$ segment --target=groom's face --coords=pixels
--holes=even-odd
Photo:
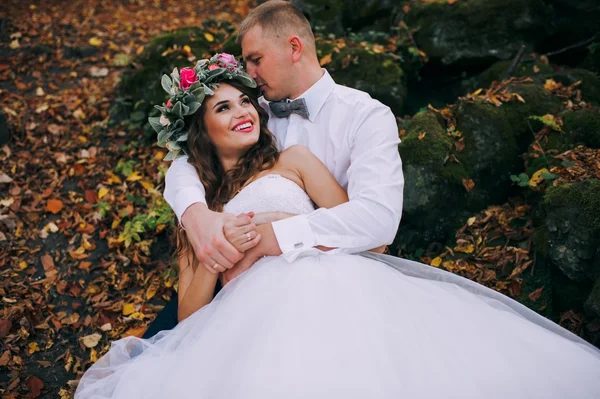
[[[264,32],[260,25],[256,25],[245,34],[242,41],[242,51],[243,57],[246,62],[246,70],[251,77],[256,80],[258,86],[266,99],[270,101],[278,101],[290,97],[290,84],[290,73],[292,64],[291,60],[286,51],[286,38],[270,37]]]

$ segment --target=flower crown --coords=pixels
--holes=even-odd
[[[187,154],[187,142],[188,132],[183,118],[194,114],[201,106],[206,96],[214,95],[214,91],[218,86],[219,82],[235,79],[246,86],[253,88],[257,86],[255,81],[246,73],[231,54],[223,53],[218,53],[209,59],[199,60],[193,68],[182,68],[180,72],[176,67],[169,76],[164,74],[161,80],[162,87],[171,96],[163,106],[154,105],[161,113],[160,117],[149,117],[149,122],[157,133],[157,139],[159,147],[166,147],[169,151],[164,160],[173,160],[182,153]]]

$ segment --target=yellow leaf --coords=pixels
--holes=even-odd
[[[98,198],[100,199],[107,195],[109,193],[109,189],[105,188],[101,188],[98,192]]]
[[[130,313],[129,318],[139,320],[143,320],[145,316],[143,313],[139,312],[135,312],[131,314]]]
[[[435,267],[439,267],[442,262],[442,258],[438,256],[431,261],[430,265]]]
[[[93,364],[94,363],[98,360],[98,356],[96,350],[92,348],[91,352],[90,353],[90,360]]]
[[[473,224],[476,220],[477,218],[474,216],[470,218],[467,221],[467,225],[469,226],[473,225]]]
[[[211,33],[207,32],[205,32],[204,35],[205,39],[209,42],[213,43],[215,39],[214,37]]]
[[[154,188],[154,187],[151,181],[143,180],[139,182],[142,186],[148,190],[150,190]]]
[[[89,39],[89,44],[93,46],[100,46],[102,44],[102,40],[96,37],[93,37]]]
[[[164,158],[166,154],[162,151],[160,151],[160,150],[156,152],[153,158],[158,161],[162,161]]]
[[[27,264],[25,261],[21,261],[19,264],[19,270],[23,270],[27,268],[28,265]]]
[[[120,178],[116,175],[112,173],[111,172],[109,178],[106,182],[106,184],[121,184],[122,182]]]
[[[451,271],[455,269],[455,266],[453,261],[446,261],[442,263],[442,265],[446,270]]]
[[[423,140],[427,133],[425,132],[423,132],[418,135],[418,140],[421,140],[419,141]]]
[[[477,89],[474,93],[473,91],[472,96],[476,96],[480,94],[482,91],[482,89],[481,88]]]
[[[39,346],[37,342],[33,342],[28,344],[28,349],[27,351],[29,355],[30,355],[40,350]]]
[[[135,307],[133,304],[129,303],[128,303],[124,305],[123,308],[122,312],[124,316],[127,316],[133,314],[135,311]]]
[[[118,226],[121,220],[120,218],[115,218],[112,223],[111,228],[114,229]]]
[[[454,248],[455,251],[459,252],[468,253],[472,253],[474,250],[474,245],[470,243],[461,243]]]
[[[535,187],[544,180],[542,176],[543,173],[549,173],[548,169],[546,168],[542,168],[534,173],[529,182],[529,186],[534,187]]]
[[[128,176],[126,180],[129,181],[137,181],[142,179],[143,178],[138,171],[134,171]]]
[[[320,66],[324,66],[330,63],[331,63],[332,59],[332,54],[328,54],[324,56],[319,60]]]
[[[191,53],[192,51],[190,46],[189,45],[185,45],[183,48],[183,51],[186,53]]]

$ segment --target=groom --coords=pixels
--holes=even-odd
[[[261,103],[269,112],[269,129],[274,133],[281,151],[295,144],[304,145],[324,163],[337,180],[348,192],[350,201],[330,209],[319,209],[307,215],[301,215],[256,227],[262,238],[255,248],[241,254],[225,238],[223,228],[226,221],[237,216],[208,210],[204,189],[193,166],[187,163],[187,157],[180,157],[173,162],[166,175],[165,197],[183,226],[199,260],[212,272],[224,272],[224,281],[229,281],[252,265],[256,258],[266,255],[281,255],[289,261],[318,252],[316,246],[337,248],[330,252],[356,253],[391,243],[399,225],[402,209],[404,179],[398,149],[399,139],[395,119],[390,109],[363,92],[335,84],[330,75],[320,67],[316,51],[315,40],[308,21],[294,5],[286,1],[273,0],[256,7],[241,24],[238,35],[248,74],[256,80],[265,100]],[[144,338],[151,337],[159,331],[173,328],[177,323],[177,295],[144,333]]]

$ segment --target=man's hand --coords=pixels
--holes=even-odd
[[[276,256],[282,253],[276,238],[271,223],[256,226],[257,233],[261,236],[260,242],[254,247],[248,250],[243,254],[243,258],[232,267],[224,272],[221,280],[224,285],[248,269],[259,259],[264,256]]]
[[[224,228],[225,224],[236,219],[235,215],[210,211],[205,204],[199,203],[195,203],[186,209],[181,220],[189,240],[199,261],[213,274],[230,269],[233,265],[241,260],[243,256],[224,236]]]

